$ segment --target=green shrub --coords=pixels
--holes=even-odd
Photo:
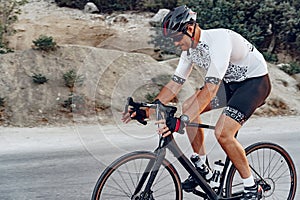
[[[55,0],[56,4],[59,6],[64,6],[74,8],[83,9],[87,2],[93,2],[98,8],[101,12],[121,11],[130,10],[141,10],[152,11],[156,12],[161,8],[172,8],[176,6],[177,4],[177,0],[127,0],[129,1],[121,0],[109,0],[111,1],[103,0]]]
[[[290,63],[282,66],[279,68],[282,70],[286,73],[290,75],[291,75],[295,74],[300,73],[300,67],[299,63],[293,62]]]
[[[273,63],[274,63],[278,62],[278,58],[276,54],[273,54],[268,52],[264,52],[262,53],[266,61]]]
[[[14,52],[13,50],[7,47],[8,46],[0,43],[0,54],[5,54],[9,53]]]
[[[65,100],[62,106],[65,108],[69,109],[71,113],[72,112],[78,112],[83,110],[85,106],[85,99],[83,95],[80,95],[71,93],[68,98],[69,99]]]
[[[55,0],[55,2],[56,2],[58,6],[65,7],[69,7],[74,8],[83,9],[86,4],[89,1],[87,0]]]
[[[4,107],[5,103],[5,98],[0,97],[0,107]]]
[[[33,73],[35,74],[32,76],[33,82],[38,84],[42,84],[46,83],[49,79],[47,79],[44,75],[40,74]]]
[[[264,1],[251,0],[245,1],[208,0],[196,0],[192,1],[184,0],[177,0],[177,5],[181,5],[185,4],[190,7],[193,11],[197,13],[197,21],[202,29],[220,28],[227,28],[238,32],[253,44],[261,51],[275,52],[288,51],[299,56],[300,46],[300,28],[299,24],[300,14],[300,1],[276,1],[272,0]],[[170,48],[160,34],[161,30],[157,30],[158,34],[152,38],[151,43],[153,43],[155,47],[159,48],[166,52],[170,52]],[[271,56],[270,60],[277,60]],[[152,2],[154,1],[149,1],[145,0],[145,2]]]
[[[51,51],[56,50],[57,46],[55,40],[54,42],[53,37],[50,36],[40,35],[39,38],[33,41],[35,48],[35,49],[40,50],[47,51]]]
[[[155,77],[151,78],[151,80],[153,84],[149,85],[152,89],[155,88],[157,89],[154,91],[148,92],[145,96],[145,100],[146,98],[147,102],[153,102],[161,90],[171,79],[171,75],[167,74],[160,74]],[[149,91],[148,89],[147,91]]]
[[[76,84],[76,86],[81,86],[83,83],[84,79],[83,75],[77,75],[77,74],[74,69],[67,71],[64,75],[63,73],[64,82],[65,80],[65,85],[70,88],[74,88]]]
[[[153,102],[159,93],[157,92],[151,92],[153,93],[147,93],[145,96],[145,100],[146,98],[147,102]]]
[[[6,54],[4,53],[14,52],[9,48],[8,47],[9,42],[6,37],[12,35],[16,32],[14,28],[13,29],[13,24],[18,20],[18,16],[21,12],[20,6],[24,5],[28,1],[26,0],[0,0],[0,54]]]
[[[177,6],[177,0],[141,0],[138,5],[139,7],[139,9],[144,10],[155,12],[162,8],[169,8],[169,9],[173,8]]]

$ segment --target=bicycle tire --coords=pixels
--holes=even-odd
[[[141,199],[158,200],[163,199],[182,200],[182,195],[181,183],[180,178],[175,168],[168,160],[164,159],[154,182],[151,189],[152,193],[148,198],[141,198],[142,190],[137,194],[132,197],[137,184],[145,171],[146,166],[150,161],[154,161],[156,158],[155,154],[151,152],[140,151],[136,151],[125,155],[121,157],[116,160],[106,168],[99,178],[94,189],[92,196],[92,200],[110,200],[114,198],[120,200],[127,199],[143,200]],[[147,182],[149,175],[148,177],[145,182]],[[145,187],[146,183],[142,186]],[[169,188],[172,186],[173,188]]]
[[[251,145],[245,149],[246,154],[251,168],[252,173],[256,181],[265,189],[262,199],[276,199],[293,200],[295,196],[296,192],[297,184],[297,180],[296,169],[292,159],[288,153],[280,146],[276,144],[267,142],[260,142]],[[228,172],[226,183],[226,193],[227,197],[231,197],[240,194],[243,189],[243,184],[238,172],[237,171],[233,164]],[[260,176],[265,180],[268,185],[263,182],[259,176]]]

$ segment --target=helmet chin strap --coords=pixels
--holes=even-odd
[[[195,37],[194,39],[196,28],[197,23],[194,24],[194,29],[192,35],[191,35],[187,33],[185,34],[188,35],[191,39],[191,47],[190,47],[191,49],[194,45]],[[189,49],[188,48],[187,53],[189,56],[190,54]]]
[[[194,45],[195,37],[194,39],[196,28],[197,23],[195,23],[194,26],[194,28],[191,39],[192,40],[191,47],[191,49]]]

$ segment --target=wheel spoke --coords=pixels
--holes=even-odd
[[[263,193],[263,199],[283,199],[292,200],[294,197],[296,189],[296,173],[294,165],[291,158],[286,151],[279,146],[275,144],[269,143],[256,143],[247,148],[246,151],[247,158],[253,172],[253,175],[258,182],[262,177],[263,181],[262,180],[261,184],[267,184],[271,187]],[[238,173],[236,169],[232,166],[228,173],[228,177],[226,183],[226,193],[228,197],[232,196],[234,194],[243,189],[243,184],[241,178]]]
[[[148,170],[152,168],[153,161],[155,160],[155,155],[150,153],[135,153],[137,154],[131,153],[126,156],[122,157],[118,160],[108,167],[108,171],[105,172],[99,179],[94,191],[92,199],[99,199],[103,200],[112,199],[127,200],[133,198],[138,199],[143,194],[144,188],[147,184],[150,174]],[[150,199],[160,200],[164,200],[168,199],[173,200],[178,200],[182,199],[182,191],[178,191],[178,188],[181,188],[180,184],[180,180],[177,173],[169,162],[164,161],[162,166],[160,167],[157,175],[151,188]],[[144,173],[149,173],[148,176],[143,176]],[[140,183],[142,179],[145,183]],[[101,185],[98,188],[97,185]]]

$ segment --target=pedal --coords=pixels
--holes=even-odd
[[[185,192],[190,193],[194,191],[195,189],[196,188],[192,188],[190,189],[183,189]]]
[[[192,194],[194,194],[203,198],[203,199],[207,199],[208,197],[206,193],[205,195],[205,193],[198,190],[194,188],[192,192],[194,193]]]

